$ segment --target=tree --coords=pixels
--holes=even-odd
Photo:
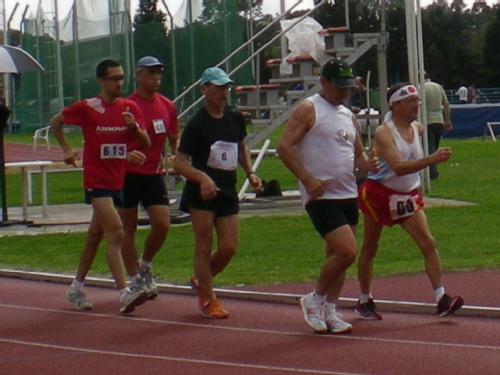
[[[152,22],[158,22],[163,25],[167,24],[166,23],[166,14],[158,9],[158,0],[140,0],[136,13],[134,17],[134,25],[139,24],[146,24]]]
[[[500,86],[500,71],[497,66],[500,66],[500,50],[498,47],[498,35],[500,35],[500,6],[497,6],[496,11],[495,9],[494,17],[490,23],[487,28],[484,45],[484,59],[485,63],[488,68],[487,78],[490,85],[496,87]]]
[[[162,62],[167,64],[171,60],[170,56],[170,44],[167,36],[166,19],[166,14],[158,9],[158,0],[140,0],[134,19],[134,51],[135,55],[138,59],[149,55],[157,57]],[[165,94],[171,96],[173,91],[169,84],[173,79],[174,72],[170,69],[166,69],[171,75],[170,79],[163,79],[160,91]]]

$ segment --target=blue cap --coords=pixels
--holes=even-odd
[[[136,69],[139,69],[149,67],[158,67],[156,66],[162,67],[165,65],[159,61],[156,57],[150,56],[145,56],[138,60],[137,64],[136,65]]]
[[[202,75],[201,80],[201,85],[205,85],[209,83],[219,86],[222,86],[233,82],[229,77],[225,71],[217,67],[210,67],[205,70]]]

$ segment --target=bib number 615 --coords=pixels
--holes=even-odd
[[[102,144],[101,146],[100,155],[101,159],[125,159],[126,157],[126,144]]]

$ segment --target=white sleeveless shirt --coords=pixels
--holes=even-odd
[[[354,175],[355,149],[356,129],[352,119],[352,112],[343,105],[335,106],[326,101],[320,94],[316,94],[306,99],[314,105],[315,113],[315,122],[313,126],[295,147],[298,157],[307,171],[315,178],[329,183],[325,186],[325,193],[317,199],[348,199],[358,197],[356,179]],[[310,198],[303,184],[299,181],[302,203],[306,205]]]
[[[379,173],[368,173],[368,179],[376,181],[391,189],[401,192],[409,192],[420,187],[421,181],[419,172],[408,174],[401,176],[397,176],[395,172],[390,166],[387,161],[382,158],[379,158]],[[423,153],[418,130],[416,123],[411,125],[414,133],[413,142],[409,143],[404,140],[395,126],[391,118],[390,120],[386,120],[386,123],[392,135],[402,159],[406,161],[413,160],[417,160],[423,158]]]

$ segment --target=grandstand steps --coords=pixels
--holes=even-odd
[[[237,109],[243,113],[251,123],[247,140],[249,147],[254,148],[271,135],[274,130],[287,120],[295,105],[307,97],[319,91],[320,87],[320,77],[321,67],[311,56],[306,54],[287,59],[290,74],[284,75],[280,73],[281,59],[271,59],[266,62],[266,66],[271,72],[269,83],[258,85],[238,86],[235,91],[237,97],[236,102]],[[325,29],[319,33],[325,37],[325,54],[344,59],[352,65],[375,45],[387,43],[388,37],[387,33],[360,33],[352,34],[347,27],[334,27]]]

